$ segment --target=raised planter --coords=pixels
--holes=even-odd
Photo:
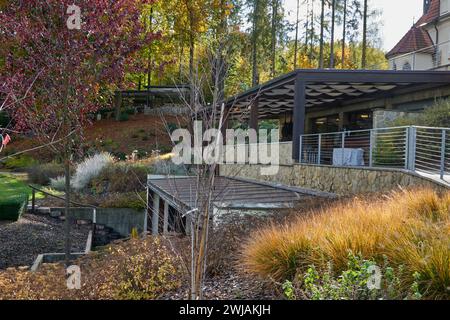
[[[34,272],[39,269],[40,266],[44,263],[55,263],[59,262],[64,261],[65,257],[65,253],[46,253],[38,255],[31,268],[31,271]],[[85,251],[83,252],[75,253],[71,253],[71,259],[76,259],[84,255],[89,253],[92,249],[93,237],[93,231],[91,230],[88,235],[86,243]]]

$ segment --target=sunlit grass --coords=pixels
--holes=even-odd
[[[244,246],[242,259],[244,267],[248,272],[264,277],[269,277],[279,281],[291,278],[299,271],[303,272],[311,264],[325,269],[330,260],[336,271],[345,269],[349,251],[368,259],[372,258],[382,263],[386,257],[392,265],[405,267],[407,276],[403,280],[405,287],[409,286],[414,280],[412,275],[417,271],[421,276],[421,284],[427,296],[436,298],[449,297],[450,277],[450,193],[440,195],[433,191],[428,189],[424,190],[396,192],[378,199],[366,199],[356,198],[324,210],[306,218],[300,218],[292,223],[284,226],[271,226],[254,233]]]

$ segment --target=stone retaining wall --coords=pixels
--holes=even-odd
[[[341,195],[350,195],[371,192],[380,192],[389,191],[398,187],[406,187],[419,186],[430,187],[445,190],[449,190],[445,185],[404,170],[381,169],[375,168],[347,168],[327,166],[299,165],[281,166],[277,175],[271,176],[262,176],[260,169],[264,166],[260,165],[220,165],[220,175],[225,176],[247,178],[278,183],[289,186],[299,187],[334,193]]]
[[[96,214],[96,223],[104,225],[112,229],[121,235],[125,237],[129,236],[133,228],[137,229],[138,233],[142,233],[146,228],[146,210],[137,210],[126,208],[98,208]],[[93,220],[93,210],[90,208],[71,208],[70,210],[72,218],[76,220]],[[64,213],[64,208],[52,208],[51,211]]]

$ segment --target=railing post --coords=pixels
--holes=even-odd
[[[93,208],[93,214],[92,221],[94,225],[97,223],[97,219],[96,208]]]
[[[374,139],[374,131],[372,128],[370,131],[370,138],[369,155],[369,167],[373,167],[373,157]]]
[[[406,127],[408,128],[405,128],[405,151],[404,158],[405,156],[404,163],[404,169],[407,170],[408,170],[409,166],[409,153],[410,135],[410,127]]]
[[[319,134],[318,139],[318,155],[317,164],[320,165],[321,163],[321,154],[322,138],[322,134]]]
[[[341,166],[344,166],[345,156],[344,157],[345,149],[345,136],[346,132],[344,131],[343,130],[341,137],[341,153],[342,151],[341,158]]]
[[[413,126],[412,126],[408,128],[407,143],[408,143],[407,152],[407,161],[408,159],[407,165],[407,169],[411,171],[415,171],[416,149],[416,144],[417,128]]]
[[[440,179],[443,180],[444,180],[445,170],[445,164],[446,138],[446,132],[443,128],[441,136],[441,154],[440,173]]]

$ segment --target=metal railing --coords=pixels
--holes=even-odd
[[[434,178],[450,181],[450,128],[437,128],[414,126],[398,127],[316,134],[301,135],[300,140],[300,163],[307,164],[354,167],[375,167],[401,169],[419,172]]]

